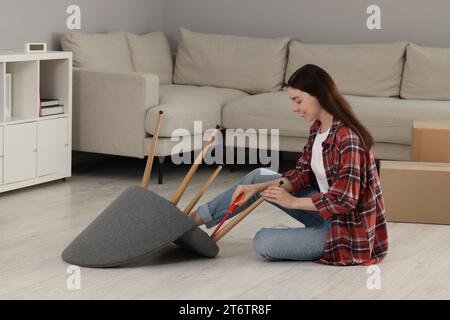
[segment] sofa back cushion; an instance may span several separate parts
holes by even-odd
[[[174,83],[180,84],[221,87],[241,90],[250,93],[260,93],[280,90],[283,84],[284,75],[287,57],[287,47],[291,37],[271,39],[266,39],[226,35],[200,34],[181,28],[181,40],[177,52],[174,77]]]
[[[61,44],[64,51],[73,51],[73,66],[77,67],[109,71],[133,71],[133,67],[128,46],[127,39],[124,32],[101,33],[93,34],[87,34],[76,32],[69,32],[62,35]]]
[[[447,100],[450,100],[450,48],[425,47],[410,43],[407,48],[405,68],[402,82],[401,97],[407,99]]]
[[[143,35],[139,35],[131,33],[126,33],[130,50],[131,57],[133,65],[135,71],[139,72],[152,73],[158,75],[161,84],[173,84],[173,60],[169,43],[164,33],[157,31],[149,33]]]
[[[286,83],[294,72],[305,64],[314,64],[324,69],[332,77],[341,93],[345,94],[367,96],[379,96],[384,97],[399,96],[400,92],[401,80],[404,63],[404,59],[407,42],[403,42],[388,44],[357,44],[339,45],[317,44],[306,44],[295,41],[292,41],[289,48],[289,56],[286,74]]]

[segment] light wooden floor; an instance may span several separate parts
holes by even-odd
[[[216,259],[199,258],[183,251],[174,245],[156,253],[152,257],[133,267],[109,269],[81,269],[81,290],[67,290],[66,281],[70,275],[66,272],[68,265],[61,260],[60,255],[64,248],[112,201],[128,186],[139,183],[145,161],[136,159],[100,157],[81,161],[75,165],[73,177],[66,182],[59,181],[0,195],[0,299],[257,299],[432,299],[450,299],[450,226],[435,225],[389,224],[390,252],[385,261],[378,265],[381,271],[381,290],[371,290],[367,289],[367,267],[334,267],[305,262],[268,262],[256,255],[251,246],[252,236],[262,227],[283,226],[299,226],[297,222],[269,204],[262,205],[220,242],[220,253]],[[151,189],[169,199],[188,168],[171,166],[166,170],[165,185],[159,186],[153,176]],[[232,173],[225,168],[201,202],[210,199],[253,168],[245,167]],[[181,208],[185,205],[214,168],[210,167],[201,167],[180,203]]]

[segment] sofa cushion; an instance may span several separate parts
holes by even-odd
[[[215,128],[217,124],[221,125],[221,111],[224,104],[233,99],[247,95],[246,93],[237,90],[222,88],[175,85],[162,85],[160,88],[160,105],[154,108],[149,109],[145,121],[145,129],[149,134],[153,134],[155,127],[155,120],[159,111],[164,111],[163,120],[161,124],[160,133],[160,137],[170,137],[175,129],[184,129],[188,130],[190,134],[194,134],[194,121],[198,120],[202,120],[202,126],[203,132],[211,128]]]
[[[401,97],[407,99],[450,100],[450,48],[425,47],[410,43],[407,48],[406,60],[401,91]]]
[[[201,85],[237,89],[250,93],[260,93],[280,90],[283,84],[287,54],[287,47],[291,37],[286,37],[274,39],[265,39],[227,35],[219,35],[195,33],[181,28],[181,39],[178,49],[175,66],[174,83],[178,84]]]
[[[414,100],[409,100],[394,98],[375,98],[355,96],[344,96],[348,101],[357,115],[370,131],[374,137],[376,142],[384,142],[411,145],[412,141],[412,121],[416,119],[420,120],[445,119],[450,119],[450,101]]]
[[[345,95],[345,97],[352,107],[358,117],[373,135],[376,142],[381,142],[411,145],[411,127],[413,119],[431,119],[450,118],[450,101],[432,101],[408,100],[386,97],[368,97]],[[260,129],[280,129],[280,136],[308,137],[310,125],[311,125],[292,112],[292,103],[289,99],[286,91],[275,92],[238,98],[227,103],[223,108],[222,122],[225,128]]]
[[[133,71],[133,67],[126,37],[124,32],[87,34],[76,32],[67,32],[62,36],[61,43],[63,50],[73,52],[73,66],[77,67],[100,70],[107,71]]]
[[[403,42],[388,44],[359,44],[339,45],[317,44],[306,44],[295,41],[292,41],[289,47],[289,56],[286,74],[286,83],[294,72],[305,64],[314,64],[319,66],[329,73],[336,83],[341,93],[346,94],[366,96],[379,96],[384,97],[399,96],[404,61],[405,49],[408,42]]]
[[[161,84],[173,84],[173,61],[169,43],[164,33],[157,31],[141,35],[130,33],[126,33],[130,50],[131,58],[133,63],[134,71],[140,72],[151,73],[158,75]]]
[[[266,93],[243,97],[230,101],[223,107],[222,114],[222,123],[223,127],[231,129],[269,129],[280,129],[280,135],[285,136],[308,137],[310,125],[305,122],[292,111],[292,104],[286,91],[277,91],[279,92]]]

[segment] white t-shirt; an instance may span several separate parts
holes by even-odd
[[[315,175],[321,193],[325,193],[328,191],[329,187],[324,167],[323,160],[322,150],[323,150],[322,144],[329,134],[330,128],[325,132],[320,134],[320,129],[318,131],[313,144],[312,151],[311,168]]]

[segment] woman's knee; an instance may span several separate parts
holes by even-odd
[[[292,247],[287,245],[286,238],[280,239],[279,231],[268,228],[263,228],[255,234],[253,241],[253,246],[256,253],[261,256],[270,261],[285,260],[312,261],[319,259],[323,256],[325,239],[321,234],[311,235],[312,228],[299,228],[302,230],[283,230],[282,232],[300,231],[304,241],[300,241],[298,246]],[[293,237],[291,242],[297,243],[298,238]],[[306,230],[307,234],[304,233]]]
[[[241,179],[240,184],[251,184],[255,183],[260,175],[260,168],[257,168],[248,173],[248,174]]]
[[[249,180],[249,183],[259,183],[271,180],[271,179],[275,179],[279,176],[281,176],[281,174],[266,168],[258,168],[253,170],[247,175],[247,179]]]
[[[277,260],[273,257],[270,246],[271,241],[270,240],[270,236],[268,232],[268,229],[264,228],[260,229],[255,235],[253,239],[253,247],[256,253],[270,261]]]

